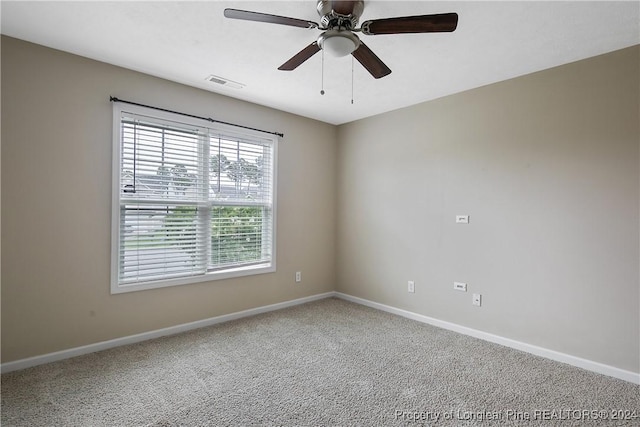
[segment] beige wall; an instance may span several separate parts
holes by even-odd
[[[639,141],[639,50],[638,46],[341,126],[338,133],[338,291],[465,326],[635,372],[640,372],[639,329]],[[456,225],[454,219],[456,214],[470,214],[470,225]],[[453,281],[468,282],[468,293],[453,291]],[[471,306],[471,293],[483,294],[482,308]],[[407,280],[415,280],[416,294],[407,293]]]
[[[639,154],[639,47],[632,48],[336,127],[12,39],[2,37],[2,202],[2,363],[315,294],[334,290],[639,373],[639,216],[640,193]],[[111,106],[108,95],[286,133],[279,147],[278,216],[278,273],[118,295],[109,295],[111,168]],[[454,225],[455,214],[470,214],[471,225]],[[468,293],[454,292],[453,281],[468,282]],[[473,292],[484,295],[481,309],[470,305]],[[416,280],[416,294],[407,294],[406,280]],[[303,284],[296,285],[293,279],[295,270],[303,271]]]
[[[335,281],[334,255],[336,127],[303,118],[9,38],[2,37],[2,264],[2,363],[183,323],[334,290]],[[109,294],[110,261],[111,147],[112,108],[109,95],[286,134],[279,146],[277,256],[277,273],[117,295]],[[294,283],[294,271],[303,271],[303,283]]]

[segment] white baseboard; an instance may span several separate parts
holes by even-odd
[[[537,346],[521,342],[408,311],[339,292],[328,292],[307,297],[246,310],[152,331],[42,355],[0,364],[0,372],[4,373],[23,369],[108,349],[184,332],[225,322],[281,309],[331,297],[335,297],[438,327],[498,344],[605,375],[636,384],[640,384],[640,374]]]
[[[166,336],[180,333],[225,322],[298,305],[335,296],[335,291],[325,293],[246,310],[165,328],[129,336],[114,339],[65,350],[5,363],[0,365],[0,372],[5,373],[66,359],[95,352]]]
[[[508,347],[567,364],[636,384],[640,384],[640,374],[563,353],[503,337],[423,315],[342,293],[336,291],[335,296],[345,300],[397,315],[431,325],[463,334]]]

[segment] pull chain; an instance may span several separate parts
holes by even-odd
[[[354,102],[354,58],[355,57],[351,56],[352,67],[351,74],[351,103],[353,106]]]
[[[320,94],[323,95],[325,94],[324,87],[324,49],[322,49],[322,57],[321,76],[321,89]]]

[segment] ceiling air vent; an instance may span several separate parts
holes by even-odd
[[[210,75],[204,80],[227,87],[235,89],[241,89],[246,85],[218,76],[214,75]]]

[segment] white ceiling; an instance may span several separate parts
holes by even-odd
[[[359,36],[394,72],[376,81],[354,60],[354,101],[351,105],[352,57],[336,58],[325,55],[324,80],[325,95],[321,95],[322,54],[318,53],[294,71],[278,71],[277,67],[317,38],[321,31],[223,18],[223,10],[228,7],[269,13],[319,22],[314,0],[294,1],[206,1],[186,2],[170,1],[66,2],[44,1],[1,1],[1,33],[10,36],[135,70],[174,81],[334,124],[340,124],[619,49],[640,43],[640,2],[545,1],[541,2],[367,1],[361,21],[387,17],[453,12],[459,13],[458,28],[454,33]],[[233,89],[205,81],[210,73],[247,85],[241,89]]]

